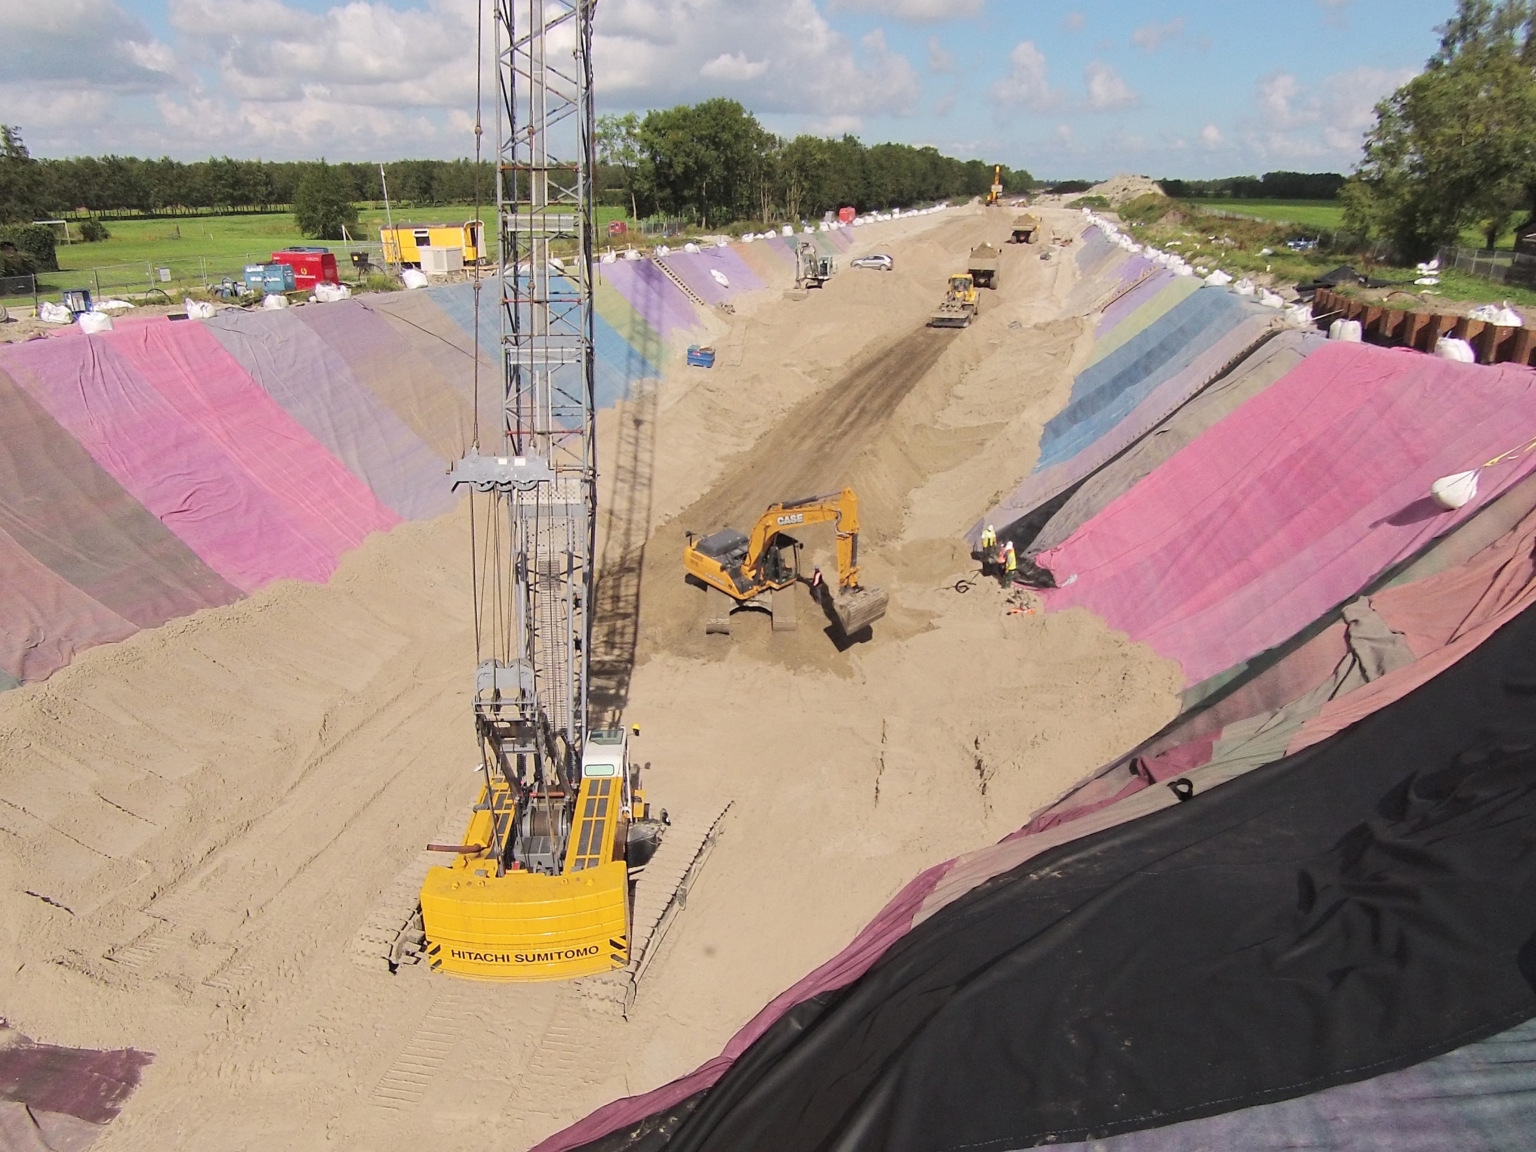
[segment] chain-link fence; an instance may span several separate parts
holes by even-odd
[[[157,261],[124,263],[81,269],[0,278],[0,303],[9,306],[35,305],[42,300],[58,301],[65,290],[86,289],[99,301],[121,296],[135,302],[164,297],[174,301],[191,292],[234,292],[243,284],[246,265],[271,263],[272,248],[237,255],[178,257]],[[339,276],[344,282],[362,279],[371,273],[385,272],[383,245],[377,241],[362,241],[335,247]]]
[[[1536,255],[1502,250],[1473,249],[1454,247],[1444,247],[1439,250],[1438,255],[1442,269],[1453,269],[1509,285],[1526,288],[1536,288]]]

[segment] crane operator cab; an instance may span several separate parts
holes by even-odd
[[[462,845],[432,847],[457,854],[450,865],[430,868],[420,896],[429,967],[473,978],[500,981],[563,979],[622,968],[629,963],[630,869],[640,867],[654,852],[661,832],[640,789],[640,769],[629,761],[629,734],[623,727],[590,730],[580,758],[578,780],[557,779],[541,786],[492,770],[471,818]]]

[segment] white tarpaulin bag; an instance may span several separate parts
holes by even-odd
[[[402,272],[402,281],[406,290],[422,289],[427,288],[429,281],[427,275],[419,270],[415,269],[408,269]]]
[[[80,314],[78,318],[78,324],[82,331],[88,334],[92,334],[113,331],[113,322],[111,316],[106,313],[93,311]]]
[[[1431,485],[1431,495],[1437,504],[1448,510],[1460,509],[1476,497],[1478,490],[1478,474],[1475,470],[1448,475],[1437,480]]]
[[[718,269],[711,268],[710,273],[714,280],[719,283],[722,287],[729,288],[730,283],[726,275]]]
[[[211,303],[184,298],[184,307],[189,319],[211,319],[215,314],[215,309]]]
[[[274,293],[266,295],[263,299],[262,306],[263,310],[279,310],[289,307],[289,302],[286,296]]]
[[[68,324],[74,322],[74,317],[70,309],[61,304],[45,301],[38,306],[38,316],[41,321],[52,324]]]
[[[1470,344],[1465,340],[1452,337],[1440,337],[1436,342],[1434,353],[1439,358],[1454,362],[1469,363],[1475,363],[1475,354]]]

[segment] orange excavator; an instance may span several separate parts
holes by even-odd
[[[800,581],[812,582],[812,592],[830,609],[846,637],[860,632],[885,616],[890,596],[880,588],[860,586],[858,550],[858,502],[852,488],[837,492],[773,504],[763,513],[750,535],[728,528],[697,539],[691,532],[684,553],[685,570],[723,600],[725,611],[715,614],[706,630],[729,633],[728,611],[749,605],[769,608],[775,631],[794,629],[793,590]],[[799,572],[801,541],[789,533],[827,522],[834,526],[837,550],[837,585],[835,591]]]

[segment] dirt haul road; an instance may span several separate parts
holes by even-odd
[[[983,238],[998,242],[1007,222],[977,209],[861,230],[859,242],[893,252],[895,274],[843,272],[809,301],[760,292],[714,320],[719,368],[682,370],[600,417],[604,564],[595,652],[606,707],[641,725],[650,794],[679,820],[732,801],[722,838],[642,985],[628,1021],[585,985],[489,986],[357,968],[347,945],[394,875],[473,793],[466,520],[462,513],[371,538],[325,587],[291,584],[86,654],[50,681],[0,697],[0,1013],[38,1040],[85,1046],[136,1046],[156,1054],[141,1087],[98,1149],[416,1149],[426,1144],[525,1147],[611,1098],[656,1086],[707,1059],[768,1000],[845,944],[897,889],[925,866],[1015,829],[1032,809],[1172,715],[1178,678],[1169,667],[1084,614],[1010,616],[996,587],[952,590],[972,569],[957,534],[1030,466],[1041,423],[1058,407],[1088,347],[1085,322],[1059,313],[1075,276],[1069,260],[1038,261],[1035,249],[1005,249],[1002,285],[971,329],[940,333],[921,328],[947,273]],[[894,609],[869,642],[838,650],[817,626],[773,635],[765,618],[744,619],[730,639],[701,635],[700,593],[681,579],[683,531],[747,524],[768,501],[848,484],[861,494],[868,579],[891,590]]]

